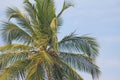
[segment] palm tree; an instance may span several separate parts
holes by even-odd
[[[24,10],[23,12],[16,8],[8,8],[7,11],[8,22],[3,22],[3,26],[1,30],[3,39],[7,44],[3,46],[0,47],[0,69],[1,71],[0,76],[0,80],[83,80],[83,78],[78,74],[76,70],[81,71],[83,71],[91,74],[93,78],[93,79],[99,76],[100,70],[99,72],[99,68],[95,63],[96,56],[98,55],[98,45],[95,39],[91,37],[86,36],[82,36],[76,35],[73,33],[64,37],[61,41],[58,41],[57,36],[59,28],[60,25],[61,27],[61,21],[60,17],[62,13],[72,5],[65,0],[62,9],[59,14],[56,15],[55,11],[54,0],[35,0],[35,2],[33,5],[29,0],[25,0],[24,5]]]

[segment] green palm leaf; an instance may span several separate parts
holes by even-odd
[[[26,13],[28,14],[30,18],[31,24],[36,25],[37,25],[37,15],[36,11],[37,12],[34,4],[33,6],[29,1],[26,1],[25,4],[24,8],[25,8]],[[34,28],[34,27],[33,26],[33,28]]]
[[[32,35],[33,31],[33,29],[30,22],[29,18],[28,17],[30,16],[26,16],[24,12],[23,14],[19,9],[15,8],[8,8],[7,11],[7,15],[9,18],[10,19],[15,19],[20,28],[24,28],[22,29],[26,30],[27,33],[31,35]]]
[[[5,53],[0,55],[0,63],[1,69],[3,69],[7,67],[12,64],[18,60],[27,59],[29,55],[29,53],[24,51],[25,52],[21,52],[11,53]]]
[[[91,37],[83,36],[77,36],[72,33],[72,34],[69,35],[64,37],[59,43],[59,50],[60,52],[64,52],[79,53],[84,54],[90,57],[95,58],[98,54],[98,45],[95,39]]]
[[[25,59],[21,61],[21,60],[16,61],[15,63],[8,67],[4,69],[2,73],[0,75],[0,80],[17,80],[15,79],[20,80],[25,78],[24,74],[25,76],[25,71],[27,70],[25,70],[28,65],[29,65],[31,61],[27,59]]]
[[[0,47],[0,52],[4,53],[9,52],[13,52],[22,51],[20,52],[24,51],[29,50],[33,47],[27,45],[19,44],[7,44],[5,45]]]
[[[53,0],[36,0],[37,14],[38,18],[40,22],[38,23],[40,23],[42,27],[49,27],[50,23],[55,16],[55,13],[54,4]]]
[[[62,61],[58,59],[55,61],[58,63],[54,64],[53,69],[53,76],[55,80],[57,79],[58,80],[83,80],[79,74],[72,68],[67,64]]]
[[[30,68],[30,71],[29,69],[28,73],[25,80],[44,80],[45,74],[44,70],[43,65],[40,64],[40,62],[35,64]]]
[[[63,60],[68,64],[73,67],[81,71],[84,71],[90,73],[93,77],[93,78],[97,77],[97,79],[100,73],[99,67],[97,65],[96,67],[96,63],[95,65],[93,61],[90,57],[87,57],[81,54],[67,53],[60,53],[60,56],[62,59]]]
[[[13,39],[14,40],[25,43],[30,43],[32,40],[31,36],[26,32],[18,26],[12,23],[8,22],[4,22],[3,26],[1,30],[2,31],[2,35],[3,39],[9,43],[12,43]]]

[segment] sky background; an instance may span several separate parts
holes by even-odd
[[[97,63],[100,67],[100,69],[102,73],[99,80],[119,80],[120,78],[120,0],[72,0],[75,6],[70,8],[64,12],[64,13],[62,16],[64,22],[62,27],[60,29],[59,39],[61,39],[63,36],[68,34],[76,30],[76,33],[80,35],[89,34],[89,36],[95,37],[97,40],[100,46],[100,54],[97,59]],[[15,6],[19,7],[24,5],[22,5],[23,0],[0,0],[0,20],[4,21],[5,19],[5,11],[8,6]],[[58,13],[62,4],[63,0],[56,0],[57,11]],[[92,80],[89,74],[86,74],[82,73],[82,75],[84,78],[84,80]],[[4,43],[0,37],[0,46],[4,44]]]

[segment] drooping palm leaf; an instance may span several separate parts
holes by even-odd
[[[19,44],[7,44],[5,45],[0,47],[0,52],[4,53],[9,52],[13,52],[22,51],[20,52],[24,51],[27,51],[31,49],[32,47],[27,45]]]
[[[95,39],[91,37],[83,36],[76,36],[76,35],[72,33],[72,34],[69,35],[64,37],[59,43],[59,51],[61,52],[65,52],[78,53],[85,54],[90,57],[95,58],[98,54],[98,45]]]
[[[29,52],[27,52],[23,51],[25,52],[21,52],[11,53],[5,53],[0,55],[0,61],[1,69],[3,69],[7,67],[12,64],[18,60],[27,59],[29,55]]]
[[[87,57],[82,54],[66,53],[60,53],[60,56],[62,59],[63,60],[68,64],[73,67],[81,71],[84,71],[90,73],[93,77],[93,78],[97,77],[97,79],[100,73],[99,67],[97,66],[96,65],[93,60],[89,57]]]
[[[20,80],[22,79],[23,80],[25,78],[25,74],[26,68],[30,63],[31,61],[27,59],[25,59],[21,61],[21,60],[16,61],[15,63],[8,67],[4,69],[2,73],[0,75],[0,80],[17,80],[15,79]]]
[[[30,43],[32,40],[31,36],[26,32],[18,26],[12,23],[8,22],[4,22],[3,26],[1,30],[2,30],[2,36],[5,41],[9,43],[12,43],[12,41],[16,40],[20,42],[26,43]]]
[[[24,29],[29,35],[32,35],[34,31],[33,30],[32,26],[31,26],[29,18],[28,17],[30,16],[26,16],[24,12],[23,14],[19,9],[15,8],[8,8],[7,11],[7,15],[9,18],[10,19],[15,19],[20,28]]]
[[[83,80],[79,74],[72,68],[67,64],[62,61],[58,59],[55,61],[57,62],[53,67],[53,78],[56,80],[56,79],[59,80]]]

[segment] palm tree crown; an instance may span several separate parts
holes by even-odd
[[[79,36],[72,33],[71,34],[66,36],[60,41],[58,41],[57,35],[59,27],[60,25],[61,27],[61,21],[60,17],[63,12],[71,6],[73,5],[71,4],[66,2],[66,0],[64,2],[62,9],[58,15],[56,15],[54,3],[54,0],[35,0],[35,2],[33,5],[29,0],[25,0],[24,3],[24,12],[23,12],[16,8],[8,8],[7,11],[8,22],[3,22],[3,25],[1,30],[3,39],[7,44],[3,46],[0,47],[0,52],[3,54],[0,54],[0,69],[1,71],[0,76],[0,80],[83,80],[81,76],[77,73],[75,69],[79,70],[80,71],[84,71],[91,74],[93,78],[94,78],[98,77],[100,72],[98,67],[95,63],[96,56],[98,55],[98,45],[95,39],[91,37],[85,36]]]

